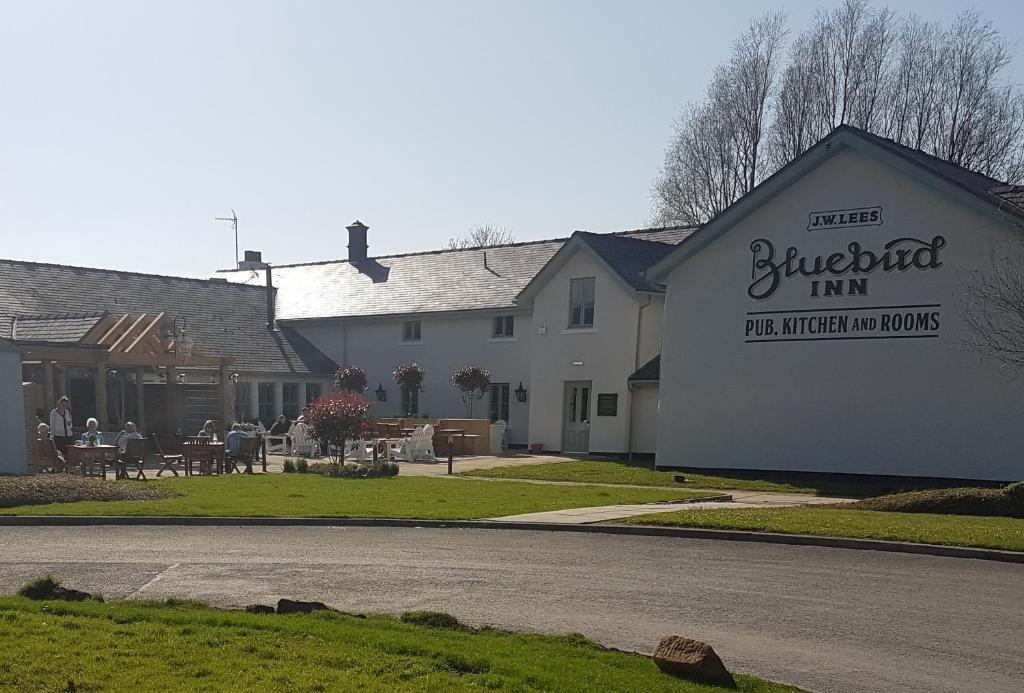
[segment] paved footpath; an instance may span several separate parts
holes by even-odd
[[[728,494],[734,499],[730,502],[715,501],[711,502],[658,503],[631,505],[619,505],[579,508],[505,516],[491,519],[512,522],[536,522],[566,524],[586,524],[621,519],[648,514],[702,509],[725,510],[742,508],[789,507],[804,505],[818,505],[850,502],[854,499],[777,493],[734,491],[720,491],[696,489],[685,489],[712,494]],[[650,489],[663,487],[637,486],[630,485],[625,487]],[[577,482],[538,482],[560,484]]]
[[[650,652],[663,634],[677,632],[709,641],[732,669],[794,684],[812,691],[950,693],[954,692],[1017,693],[1024,678],[1024,564],[827,548],[694,539],[479,529],[268,527],[92,527],[0,527],[0,593],[9,593],[29,579],[50,572],[70,586],[103,593],[106,597],[193,598],[224,606],[272,602],[281,597],[320,600],[346,611],[389,612],[423,609],[447,611],[471,624],[558,633],[580,632],[608,646]]]

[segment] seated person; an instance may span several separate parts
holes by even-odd
[[[48,442],[52,448],[53,455],[58,462],[58,469],[62,469],[66,466],[66,462],[63,456],[57,448],[50,434],[50,429],[48,424],[44,423],[40,423],[37,427],[37,432],[38,440]]]
[[[284,415],[281,415],[273,425],[270,430],[270,435],[275,436],[282,436],[287,435],[290,429],[290,423]]]
[[[114,444],[118,446],[121,453],[125,452],[127,445],[127,441],[133,439],[140,439],[144,437],[138,432],[135,423],[128,421],[125,425],[125,429],[120,432],[115,440]]]
[[[226,435],[225,446],[225,451],[228,456],[236,458],[240,450],[242,440],[246,437],[240,424],[234,423],[231,428],[230,432]]]
[[[89,418],[86,423],[88,429],[81,435],[81,443],[85,445],[93,444],[98,445],[103,445],[103,439],[102,434],[98,429],[99,424],[97,418]]]
[[[208,438],[214,442],[216,442],[217,438],[215,426],[213,420],[207,420],[204,425],[202,431],[201,429],[197,437],[204,438]]]

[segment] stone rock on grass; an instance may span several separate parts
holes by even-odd
[[[668,674],[693,681],[731,688],[736,688],[736,682],[712,647],[704,642],[677,635],[670,635],[663,637],[653,655],[654,662],[660,670]]]
[[[280,614],[295,613],[310,613],[316,611],[334,611],[330,607],[320,602],[313,602],[297,601],[286,599],[280,599],[277,604],[276,612]]]

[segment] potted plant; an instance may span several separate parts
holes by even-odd
[[[403,401],[408,402],[406,409],[412,409],[412,394],[423,390],[423,382],[425,377],[426,371],[414,362],[401,364],[394,369],[393,376],[394,382],[399,386],[403,394]],[[402,413],[406,416],[410,416],[415,412],[411,411],[406,411]]]
[[[363,400],[358,394],[347,392],[333,394],[310,403],[306,421],[312,434],[320,443],[321,450],[332,460],[341,461],[344,457],[345,441],[360,439],[366,424],[368,412],[374,403]]]
[[[473,418],[473,410],[475,401],[482,399],[487,392],[490,385],[490,376],[488,371],[475,365],[470,365],[454,370],[450,380],[452,385],[459,390],[467,409],[467,418]]]
[[[365,372],[357,366],[348,366],[339,369],[336,374],[335,381],[335,386],[343,392],[355,393],[360,395],[367,389],[367,380]]]

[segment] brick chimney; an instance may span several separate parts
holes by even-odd
[[[367,260],[368,255],[367,232],[369,228],[357,219],[354,223],[346,227],[349,235],[348,250],[348,259],[350,263],[359,263]]]
[[[262,255],[260,251],[244,250],[244,259],[238,262],[238,270],[249,270],[262,269],[266,267],[266,263],[262,262]]]

